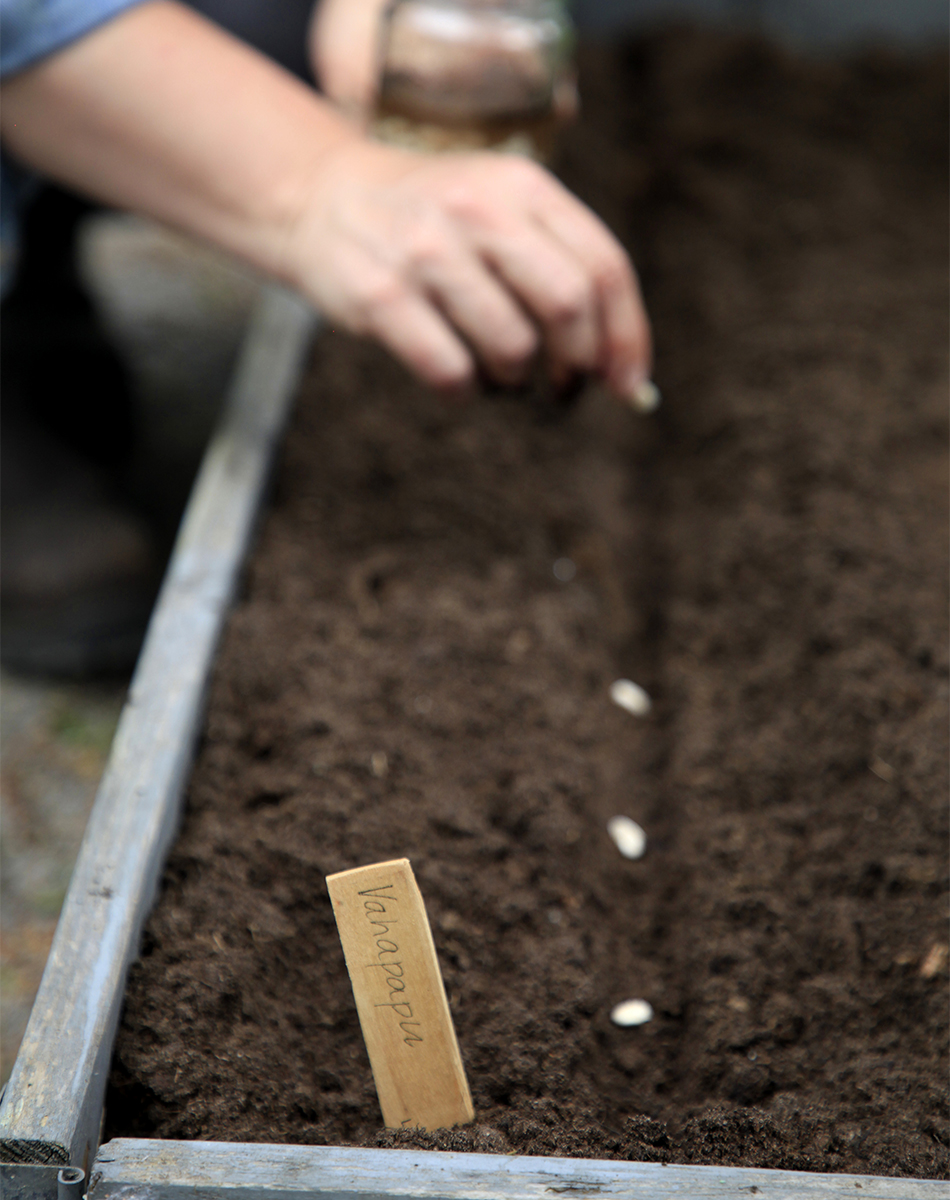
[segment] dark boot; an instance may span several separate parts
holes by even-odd
[[[0,456],[0,552],[0,655],[4,665],[25,672],[74,677],[128,671],[135,661],[159,581],[160,569],[148,529],[138,517],[112,500],[101,474],[70,450],[28,426],[4,426]]]
[[[79,220],[90,208],[84,201],[49,188],[25,217],[17,283],[2,307],[2,396],[0,444],[0,658],[5,665],[22,671],[71,676],[129,671],[135,660],[157,587],[161,567],[148,527],[122,498],[119,486],[133,443],[133,405],[126,370],[106,336],[76,271],[75,236]]]
[[[26,210],[21,222],[17,278],[0,311],[0,382],[4,420],[29,421],[102,468],[117,473],[127,463],[134,441],[134,412],[129,374],[105,331],[77,270],[76,237],[81,219],[94,209],[87,201],[49,185]]]

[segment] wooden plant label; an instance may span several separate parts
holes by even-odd
[[[474,1112],[423,900],[408,859],[399,859],[332,874],[326,879],[386,1127],[436,1129],[471,1122]]]

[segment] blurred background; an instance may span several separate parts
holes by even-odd
[[[223,397],[260,281],[218,254],[126,214],[97,213],[84,219],[79,236],[80,272],[107,329],[127,363],[132,382],[137,431],[133,468],[138,494],[157,521],[172,532]],[[59,910],[125,694],[128,678],[67,683],[3,671],[0,692],[0,1082],[9,1074],[41,975]],[[950,16],[946,0],[575,0],[570,9],[582,34],[602,39],[676,20],[750,27],[808,53],[838,53],[871,43],[910,48],[947,39]],[[283,0],[296,22],[300,20],[301,0]],[[271,20],[283,1],[269,0]]]
[[[936,0],[574,0],[570,8],[580,29],[607,35],[685,16],[697,22],[735,23],[756,27],[769,36],[800,47],[824,51],[876,41],[887,41],[905,44],[944,37],[950,26],[948,6]]]

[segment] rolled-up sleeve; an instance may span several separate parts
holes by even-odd
[[[65,47],[143,0],[0,0],[0,77],[8,77]],[[3,152],[0,156],[0,295],[6,295],[12,283],[17,260],[19,211],[36,185],[35,178],[8,160]]]
[[[0,0],[0,76],[8,76],[32,65],[44,57],[61,49],[143,0]]]

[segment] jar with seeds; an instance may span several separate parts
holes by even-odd
[[[546,163],[552,158],[558,127],[576,111],[576,89],[573,62],[573,29],[561,0],[395,0],[384,12],[380,34],[378,86],[371,128],[379,140],[420,150],[435,151],[488,149],[525,155]]]

